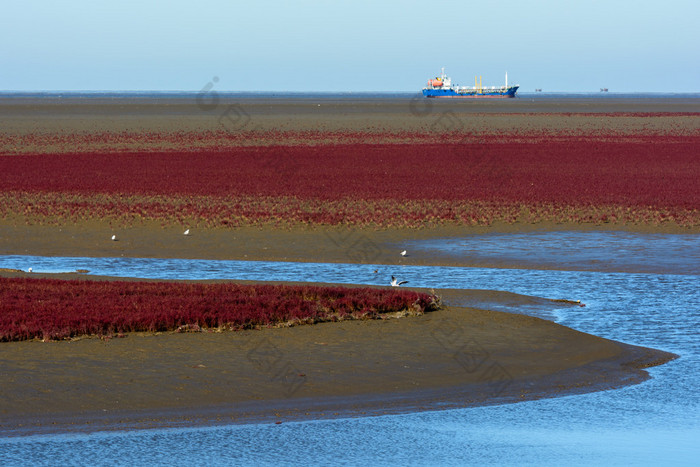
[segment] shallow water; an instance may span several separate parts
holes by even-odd
[[[697,390],[700,385],[700,273],[667,274],[587,271],[381,266],[381,274],[374,274],[372,265],[331,265],[252,262],[159,262],[155,260],[136,260],[137,266],[122,258],[87,264],[88,259],[55,260],[26,257],[1,257],[0,267],[70,270],[85,268],[96,274],[132,274],[136,269],[156,275],[190,273],[241,279],[293,280],[386,284],[391,273],[421,287],[495,289],[542,297],[581,299],[587,307],[560,308],[556,313],[556,321],[576,329],[625,342],[657,348],[681,354],[681,359],[650,369],[653,378],[643,383],[618,390],[506,405],[366,418],[162,430],[38,436],[0,439],[0,461],[8,465],[79,463],[87,458],[101,464],[301,464],[310,463],[460,465],[468,464],[605,465],[695,464],[700,455],[700,395]],[[698,264],[669,238],[667,252],[684,271],[693,271]],[[665,237],[649,236],[654,248],[663,252]],[[612,232],[607,243],[605,233],[598,238],[601,249],[616,243]],[[550,312],[533,305],[532,313]],[[548,257],[556,263],[556,254]]]
[[[607,231],[579,232],[575,231],[547,232],[538,232],[474,235],[458,238],[406,242],[407,249],[441,254],[450,257],[465,259],[478,263],[506,263],[522,267],[548,267],[561,269],[580,270],[688,274],[700,274],[700,236],[673,234],[642,234],[629,232]]]

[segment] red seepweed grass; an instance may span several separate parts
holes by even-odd
[[[155,220],[221,226],[276,224],[364,225],[411,227],[443,223],[486,224],[494,222],[611,222],[700,224],[700,160],[697,156],[700,139],[697,135],[647,135],[639,139],[600,134],[590,137],[533,134],[526,138],[466,138],[459,142],[412,144],[328,144],[313,146],[269,146],[131,153],[87,153],[0,157],[0,217],[21,216],[31,221],[97,219],[116,219],[124,221]]]
[[[223,330],[235,330],[278,325],[288,325],[348,319],[370,319],[386,317],[389,313],[402,312],[419,314],[437,309],[440,300],[434,296],[409,290],[307,286],[267,285],[244,285],[228,283],[193,283],[72,280],[26,278],[0,278],[0,342],[34,339],[54,340],[86,335],[108,336],[129,332],[154,332],[210,329]]]

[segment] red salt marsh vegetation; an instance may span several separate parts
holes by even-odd
[[[168,104],[145,110],[120,101],[95,107],[81,102],[72,107],[63,99],[55,105],[0,107],[0,248],[6,254],[172,257],[325,262],[371,262],[364,246],[388,247],[376,263],[433,264],[440,258],[401,257],[389,246],[405,239],[488,230],[461,226],[506,221],[514,231],[540,221],[578,223],[631,223],[700,226],[698,185],[698,113],[483,114],[463,110],[480,104],[436,103],[432,114],[411,115],[408,102],[323,105],[244,105],[251,120],[244,131],[221,131],[218,109],[209,116],[193,103],[188,110]],[[95,338],[63,345],[3,344],[7,377],[0,390],[8,418],[38,414],[49,427],[57,414],[114,413],[165,408],[189,414],[198,409],[236,405],[254,393],[254,403],[289,398],[284,385],[271,384],[271,375],[250,362],[247,349],[271,340],[309,379],[298,394],[308,400],[355,395],[387,406],[377,395],[427,388],[459,388],[458,403],[479,401],[481,389],[460,390],[465,385],[483,386],[482,371],[466,372],[435,334],[464,328],[513,379],[510,400],[589,387],[607,388],[645,379],[636,369],[669,360],[660,353],[604,340],[528,316],[473,309],[433,314],[428,319],[374,320],[231,334],[212,332],[186,334],[173,331],[242,329],[355,318],[379,318],[434,309],[434,297],[403,289],[354,289],[266,286],[240,287],[232,284],[58,281],[11,271],[0,271],[0,300],[0,340],[63,339],[79,335],[114,336],[131,331],[172,331],[155,339],[116,339],[105,345]],[[515,99],[495,104],[560,109],[560,104]],[[197,229],[192,236],[182,236],[185,227],[263,226],[250,229]],[[488,296],[514,304],[512,294],[485,291]],[[339,225],[370,226],[358,232],[330,227]],[[433,227],[420,230],[376,229],[372,227]],[[585,102],[572,108],[594,109],[601,105]],[[321,228],[274,228],[310,224]],[[531,297],[520,297],[515,303],[529,304]],[[119,242],[108,240],[116,230]],[[428,406],[426,399],[410,406]],[[603,106],[618,110],[619,102]]]
[[[265,326],[298,324],[349,319],[377,319],[395,312],[421,313],[438,309],[437,297],[408,290],[364,288],[273,285],[258,285],[150,282],[96,281],[0,277],[0,342],[34,339],[55,340],[86,335],[110,335],[128,332],[194,331],[204,329],[248,329]]]
[[[459,104],[431,107],[436,103],[428,102],[416,107],[413,115],[407,111],[412,108],[408,102],[395,103],[383,109],[374,102],[369,106],[348,101],[336,106],[325,106],[320,109],[314,104],[292,105],[276,103],[252,102],[237,107],[244,116],[246,106],[253,114],[229,127],[216,114],[206,118],[198,106],[184,107],[177,110],[171,105],[132,108],[128,103],[87,108],[81,105],[76,109],[66,102],[52,106],[0,106],[0,122],[4,130],[0,135],[0,155],[148,151],[185,151],[246,146],[390,143],[417,144],[440,142],[460,142],[465,136],[496,140],[524,141],[551,140],[561,137],[596,138],[601,134],[620,140],[649,141],[659,136],[698,136],[700,113],[693,111],[634,112],[621,110],[626,104],[618,101],[613,105],[615,112],[590,112],[596,105],[582,101],[570,108],[571,112],[561,112],[561,103],[549,103],[558,112],[542,112],[543,101],[533,107],[534,112],[511,112],[525,102],[516,100],[508,112],[500,113],[482,103]],[[692,103],[684,102],[687,110],[696,110]],[[163,118],[175,112],[177,119]],[[675,101],[670,107],[684,108]],[[510,103],[498,103],[505,106],[505,111]]]
[[[614,133],[591,136],[532,133],[526,138],[485,138],[468,135],[443,142],[341,144],[254,146],[171,151],[67,153],[0,157],[0,216],[38,222],[108,219],[124,222],[155,220],[170,224],[185,222],[208,226],[304,224],[397,227],[420,227],[446,223],[487,225],[497,221],[511,222],[636,223],[650,224],[673,223],[684,226],[700,225],[700,159],[698,155],[699,135],[648,135],[626,138]]]

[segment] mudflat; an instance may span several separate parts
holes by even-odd
[[[513,223],[499,223],[487,226],[457,226],[445,225],[422,229],[337,227],[303,226],[277,229],[268,227],[212,228],[191,229],[190,235],[183,236],[183,226],[164,226],[156,222],[145,222],[122,226],[100,221],[53,225],[27,225],[22,219],[0,220],[0,255],[76,256],[103,257],[116,256],[166,258],[347,263],[368,262],[375,264],[500,267],[524,267],[521,263],[513,264],[504,260],[488,264],[473,261],[466,257],[435,253],[428,255],[413,252],[407,258],[399,255],[406,241],[455,238],[473,234],[556,231],[593,231],[610,230],[646,233],[666,233],[695,234],[700,232],[700,226],[681,227],[670,223],[655,226],[640,224],[559,224],[543,222],[535,224]],[[359,241],[371,251],[369,255],[357,255],[355,242]],[[119,242],[111,242],[111,236],[117,234]]]
[[[397,319],[352,321],[235,332],[129,334],[124,338],[101,339],[96,337],[56,342],[27,341],[0,344],[0,431],[8,435],[73,430],[125,429],[219,423],[280,422],[297,419],[368,415],[510,402],[615,388],[649,378],[644,369],[677,357],[673,354],[599,338],[539,318],[459,306],[463,303],[485,302],[551,308],[579,306],[497,291],[439,290],[445,304],[442,309],[420,316]],[[184,237],[179,229],[150,225],[132,226],[119,232],[120,242],[110,241],[111,226],[100,222],[67,226],[7,225],[0,227],[0,254],[15,254],[161,257],[348,262],[347,251],[332,243],[336,229],[228,229],[196,230]],[[441,230],[364,231],[377,244],[387,264],[440,264],[440,258],[400,257],[392,241],[464,232]],[[21,271],[0,271],[1,276],[96,280],[116,280],[82,274],[31,274]]]
[[[456,306],[487,293],[489,301],[526,304],[538,299],[494,291],[441,291],[446,307],[425,315],[392,320],[356,321],[241,332],[137,335],[105,340],[93,338],[56,342],[13,342],[0,344],[0,432],[5,435],[72,430],[125,429],[203,423],[237,423],[389,413],[510,402],[619,387],[649,378],[643,369],[677,357],[666,352],[633,346],[585,334],[538,318]],[[700,99],[561,99],[549,98],[462,102],[411,99],[315,99],[253,99],[224,95],[204,105],[196,99],[12,97],[0,99],[0,153],[5,157],[22,154],[45,158],[55,153],[184,150],[246,145],[350,143],[368,141],[413,144],[417,134],[439,139],[441,134],[478,135],[547,134],[599,135],[601,141],[616,137],[683,136],[691,145],[700,130]],[[121,256],[331,262],[358,262],[337,239],[348,232],[348,226],[318,226],[194,228],[190,236],[182,236],[182,224],[153,222],[121,224],[109,219],[44,221],[13,214],[0,219],[0,255]],[[379,254],[372,263],[473,266],[468,260],[443,256],[398,256],[400,242],[407,240],[456,237],[469,233],[510,232],[543,229],[621,229],[648,232],[698,233],[698,225],[517,223],[482,226],[441,225],[429,228],[351,229],[374,244]],[[87,280],[111,279],[79,275],[59,275]],[[0,271],[1,276],[23,276],[22,271]],[[121,241],[108,240],[117,232]]]
[[[700,128],[700,98],[527,98],[463,101],[450,99],[438,100],[410,97],[384,98],[258,98],[222,95],[217,99],[123,97],[119,98],[79,97],[0,97],[0,154],[24,154],[58,152],[81,152],[90,150],[131,151],[182,149],[182,134],[209,132],[206,140],[188,141],[189,148],[279,144],[316,144],[320,142],[352,141],[402,142],[412,134],[455,134],[512,136],[521,133],[575,133],[613,132],[619,135],[696,135]],[[118,140],[104,138],[105,134],[125,136]],[[277,132],[272,140],[269,132]],[[308,133],[317,135],[308,140]]]
[[[0,432],[7,435],[72,430],[125,429],[203,423],[283,422],[296,419],[367,415],[502,403],[614,388],[642,381],[649,377],[643,369],[676,358],[673,354],[619,343],[589,335],[534,317],[469,308],[449,307],[418,317],[383,320],[352,321],[256,331],[144,335],[136,334],[105,340],[94,338],[56,342],[17,342],[0,344],[0,361],[3,383],[0,387]],[[450,294],[488,294],[490,300],[526,301],[530,298],[499,292],[454,291]]]

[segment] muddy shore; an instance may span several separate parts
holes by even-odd
[[[610,389],[647,380],[644,368],[664,363],[676,357],[665,352],[623,344],[589,335],[534,317],[469,308],[449,307],[418,317],[372,321],[356,321],[241,332],[139,335],[103,340],[95,338],[58,342],[17,342],[0,344],[0,365],[3,381],[0,392],[0,431],[8,436],[35,433],[159,427],[220,423],[281,422],[301,419],[371,415],[494,404]],[[449,294],[487,293],[490,300],[527,301],[531,298],[496,292],[453,291]]]
[[[405,241],[451,238],[491,233],[566,231],[599,231],[608,230],[649,233],[698,234],[700,227],[682,227],[669,223],[664,225],[568,224],[541,223],[537,224],[503,223],[486,226],[443,226],[427,229],[387,229],[332,227],[302,227],[282,229],[250,227],[231,229],[221,228],[205,229],[191,228],[190,235],[184,236],[183,231],[190,226],[162,226],[158,223],[141,223],[128,226],[113,225],[107,222],[87,222],[57,225],[28,225],[21,220],[0,220],[0,255],[74,256],[103,257],[123,256],[136,257],[229,260],[285,261],[338,263],[359,263],[410,265],[505,267],[524,267],[523,264],[504,261],[493,263],[476,262],[467,258],[435,253],[428,255],[413,252],[408,257],[401,257],[398,253],[405,249]],[[366,254],[358,254],[358,242],[365,248]],[[111,235],[117,235],[120,241],[112,242]]]
[[[0,343],[0,431],[9,436],[31,433],[125,429],[223,423],[280,422],[309,418],[358,416],[494,404],[610,389],[643,381],[649,376],[643,369],[677,357],[670,353],[606,340],[533,317],[464,307],[463,303],[487,302],[512,306],[537,304],[553,309],[577,305],[495,291],[442,290],[445,308],[422,316],[379,321],[357,321],[242,332],[137,334],[105,340],[95,338],[43,343],[39,341]],[[178,229],[144,225],[119,231],[120,242],[110,241],[112,227],[98,223],[68,226],[5,225],[0,226],[0,254],[174,257],[192,258],[348,262],[347,251],[331,241],[335,231],[250,229],[197,231],[186,237]],[[395,240],[465,233],[444,231],[363,231],[383,251],[397,253]],[[29,274],[19,271],[0,271],[1,275],[93,280],[112,280],[83,274]],[[386,264],[437,264],[441,259],[407,257],[386,253]]]

